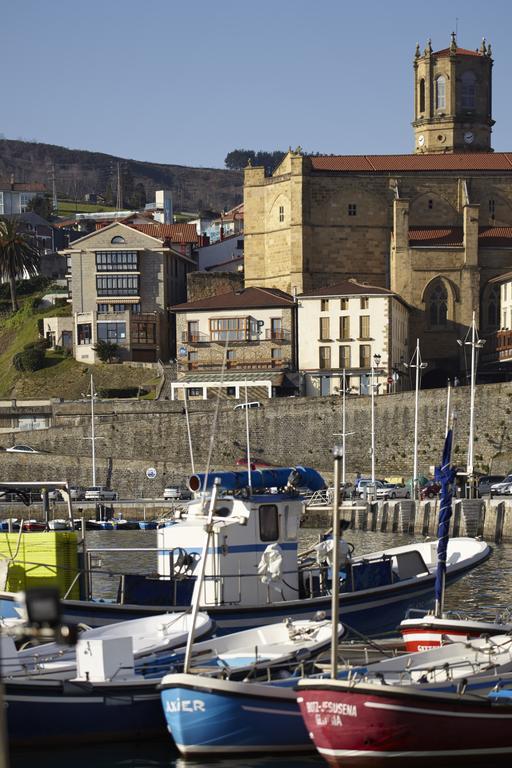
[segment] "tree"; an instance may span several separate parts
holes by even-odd
[[[39,254],[32,238],[21,231],[19,221],[14,218],[0,218],[0,280],[9,281],[12,311],[16,312],[19,308],[16,291],[16,280],[37,275],[40,262]]]
[[[42,195],[38,195],[31,199],[27,205],[27,209],[37,214],[48,221],[51,218],[52,214],[52,201],[48,195],[40,196]]]
[[[139,181],[134,188],[133,194],[130,201],[131,206],[136,210],[143,209],[146,204],[147,200],[146,193],[144,185]]]
[[[119,349],[119,345],[113,342],[103,340],[99,340],[95,346],[93,346],[93,349],[97,354],[101,362],[105,362],[109,363],[118,357]]]

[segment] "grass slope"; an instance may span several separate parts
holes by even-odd
[[[68,399],[79,399],[89,386],[89,374],[94,373],[95,387],[103,389],[122,389],[141,386],[150,391],[149,397],[154,397],[155,387],[158,381],[151,369],[139,368],[116,364],[102,364],[88,366],[78,362],[72,357],[63,353],[50,350],[46,351],[46,363],[44,368],[31,373],[23,373],[16,371],[12,364],[12,357],[27,344],[39,338],[38,320],[45,317],[70,315],[72,309],[69,305],[39,309],[37,304],[43,294],[39,294],[20,299],[21,307],[18,312],[0,319],[0,398],[33,399],[44,399],[52,397]]]

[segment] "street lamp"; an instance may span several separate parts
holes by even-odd
[[[474,416],[475,394],[476,368],[477,368],[476,357],[476,351],[482,349],[485,343],[485,339],[479,339],[476,327],[476,314],[473,310],[471,327],[466,334],[463,340],[458,339],[457,342],[460,347],[471,346],[471,367],[470,390],[470,421],[467,460],[467,476],[470,492],[470,498],[474,497],[475,484],[474,481]]]
[[[381,354],[375,353],[373,356],[371,368],[371,479],[373,488],[375,485],[375,392],[376,386],[374,380],[375,368],[379,366],[381,358]]]
[[[95,442],[97,438],[95,436],[94,407],[94,399],[98,396],[94,389],[93,376],[91,373],[90,382],[90,393],[81,393],[83,397],[90,397],[91,401],[91,437],[85,439],[90,439],[92,446],[92,483],[93,487],[96,486],[96,471],[95,448]]]
[[[404,363],[405,368],[415,369],[416,373],[415,378],[415,412],[414,435],[413,466],[413,498],[417,500],[418,492],[418,418],[419,389],[420,381],[420,371],[427,367],[427,363],[422,361],[421,358],[419,339],[417,339],[416,348],[411,359],[410,363]]]
[[[353,432],[346,433],[346,394],[351,392],[352,387],[346,385],[346,370],[344,367],[342,374],[342,431],[341,435],[342,439],[341,453],[342,463],[342,484],[345,488],[346,480],[346,437],[355,433]],[[339,436],[340,433],[335,433],[335,436]],[[339,387],[334,389],[338,389],[339,393]]]

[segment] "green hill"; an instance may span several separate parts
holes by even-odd
[[[0,398],[33,399],[61,398],[66,399],[79,399],[89,386],[89,373],[94,372],[95,389],[111,393],[125,391],[141,387],[149,398],[154,397],[158,379],[151,369],[140,368],[117,364],[102,364],[88,366],[78,362],[70,355],[63,351],[46,350],[45,364],[42,369],[30,373],[17,371],[12,364],[13,356],[22,350],[26,345],[39,339],[39,321],[45,317],[71,315],[71,306],[67,304],[39,309],[41,298],[48,290],[40,290],[29,294],[19,296],[20,310],[13,314],[6,310],[5,300],[1,302],[0,327]],[[24,281],[30,283],[36,281]]]

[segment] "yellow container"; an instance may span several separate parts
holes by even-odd
[[[6,590],[11,592],[22,591],[32,587],[58,587],[62,598],[67,591],[78,573],[78,541],[76,532],[30,532],[21,534],[21,542],[19,533],[2,533],[0,535],[0,559],[15,558],[9,566]],[[80,599],[78,580],[68,596],[71,599]]]

